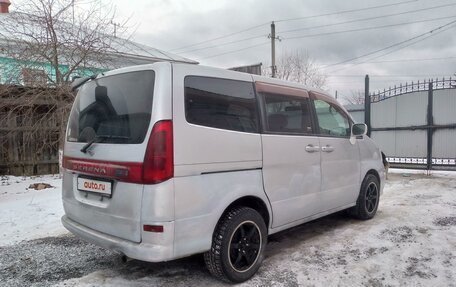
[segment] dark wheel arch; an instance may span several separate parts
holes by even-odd
[[[366,174],[364,177],[364,180],[367,176],[367,175],[371,174],[375,176],[377,179],[380,185],[381,183],[381,181],[379,173],[374,169],[370,169]]]
[[[247,207],[251,208],[255,210],[262,216],[267,228],[269,228],[270,223],[271,221],[271,217],[269,211],[266,204],[263,200],[258,197],[254,196],[245,196],[236,200],[229,205],[220,216],[218,224],[225,214],[231,210],[237,207]]]

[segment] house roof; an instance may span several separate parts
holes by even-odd
[[[198,64],[198,62],[190,59],[155,48],[129,40],[110,35],[106,35],[106,37],[110,37],[112,51],[108,52],[110,54],[116,56],[126,64],[133,65],[151,63],[161,61],[180,62],[185,63]],[[20,39],[17,34],[13,35],[3,26],[6,24],[15,25],[30,26],[24,28],[31,29],[39,29],[39,27],[33,27],[33,23],[30,21],[26,23],[28,18],[26,14],[17,12],[12,12],[10,13],[0,13],[0,43],[5,42],[6,38],[20,41],[25,39]],[[13,16],[20,16],[18,17],[11,17]]]
[[[174,62],[190,63],[194,64],[198,64],[198,62],[187,58],[158,49],[142,44],[129,40],[121,38],[113,37],[112,45],[117,54],[125,55],[125,56],[139,59],[141,58],[145,60],[149,59],[152,61],[157,61],[164,60]]]

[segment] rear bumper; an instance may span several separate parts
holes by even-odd
[[[64,227],[77,236],[87,241],[96,245],[122,253],[131,258],[151,262],[160,262],[175,259],[173,256],[173,240],[165,240],[169,242],[164,242],[164,240],[160,240],[160,244],[152,244],[143,242],[137,243],[106,234],[84,226],[70,219],[66,216],[62,216],[61,220]],[[164,229],[174,230],[174,222],[168,222]]]

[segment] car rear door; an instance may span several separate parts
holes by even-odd
[[[271,203],[273,214],[273,227],[278,227],[315,214],[319,212],[321,203],[320,196],[320,157],[319,140],[317,136],[313,134],[314,128],[312,121],[309,95],[305,90],[257,82],[256,87],[261,102],[263,123],[262,143],[263,149],[263,174],[264,188]]]
[[[166,112],[154,110],[161,108],[158,102],[166,92],[171,103],[170,90],[166,86],[171,86],[171,64],[160,64],[155,69],[129,70],[104,76],[87,83],[81,87],[71,112],[64,151],[63,194],[63,203],[66,215],[70,219],[84,226],[104,233],[135,242],[141,242],[141,208],[143,196],[142,168],[149,136],[155,122],[163,118]],[[86,151],[80,151],[92,141]]]

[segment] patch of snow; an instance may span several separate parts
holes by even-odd
[[[456,172],[431,171],[431,177],[420,171],[391,169],[376,217],[367,221],[361,221],[339,214],[328,216],[274,235],[270,236],[263,265],[253,278],[239,286],[429,286],[453,286],[456,281]],[[79,247],[69,244],[66,250],[74,250],[68,255],[76,257],[57,270],[71,279],[57,282],[58,286],[227,286],[210,276],[204,267],[201,257],[189,258],[163,263],[152,263],[133,261],[123,265],[112,261],[106,266],[106,258],[101,255],[109,252],[87,244],[78,243]],[[59,221],[63,211],[61,200],[61,179],[57,176],[46,176],[33,178],[13,177],[0,177],[0,246],[11,245],[23,240],[67,233]],[[77,268],[78,264],[86,263],[88,259],[84,257],[77,261],[81,254],[78,249],[102,252],[91,257],[98,267],[82,272]],[[56,188],[39,190],[27,190],[28,185],[37,182],[49,183]],[[47,239],[51,240],[58,239],[64,247],[70,241],[78,241],[71,236]],[[45,253],[57,262],[62,252],[58,254]],[[27,266],[18,258],[18,266]],[[40,270],[41,278],[48,270]],[[32,281],[23,281],[35,285]]]
[[[47,175],[43,176],[26,177],[4,176],[0,176],[0,246],[5,246],[17,243],[24,240],[29,240],[42,237],[59,235],[67,232],[61,224],[60,219],[64,212],[61,199],[61,178],[57,175]],[[29,189],[29,186],[35,183],[46,183],[54,187],[39,190]]]
[[[266,257],[260,270],[252,279],[237,286],[452,286],[456,280],[456,190],[456,172],[436,172],[430,177],[421,172],[399,171],[393,170],[387,182],[377,215],[374,219],[366,221],[355,220],[339,214],[326,217],[271,236],[266,251]],[[184,266],[184,276],[168,276],[164,278],[153,270],[166,268],[166,263],[156,264],[154,269],[145,263],[143,272],[137,267],[131,267],[132,272],[140,273],[136,276],[119,275],[115,270],[99,270],[80,278],[75,278],[61,282],[58,286],[180,286],[227,286],[222,283],[211,279],[208,273],[202,273],[200,269],[190,270]],[[173,267],[179,269],[179,263],[175,263]],[[406,172],[410,176],[401,176]]]

